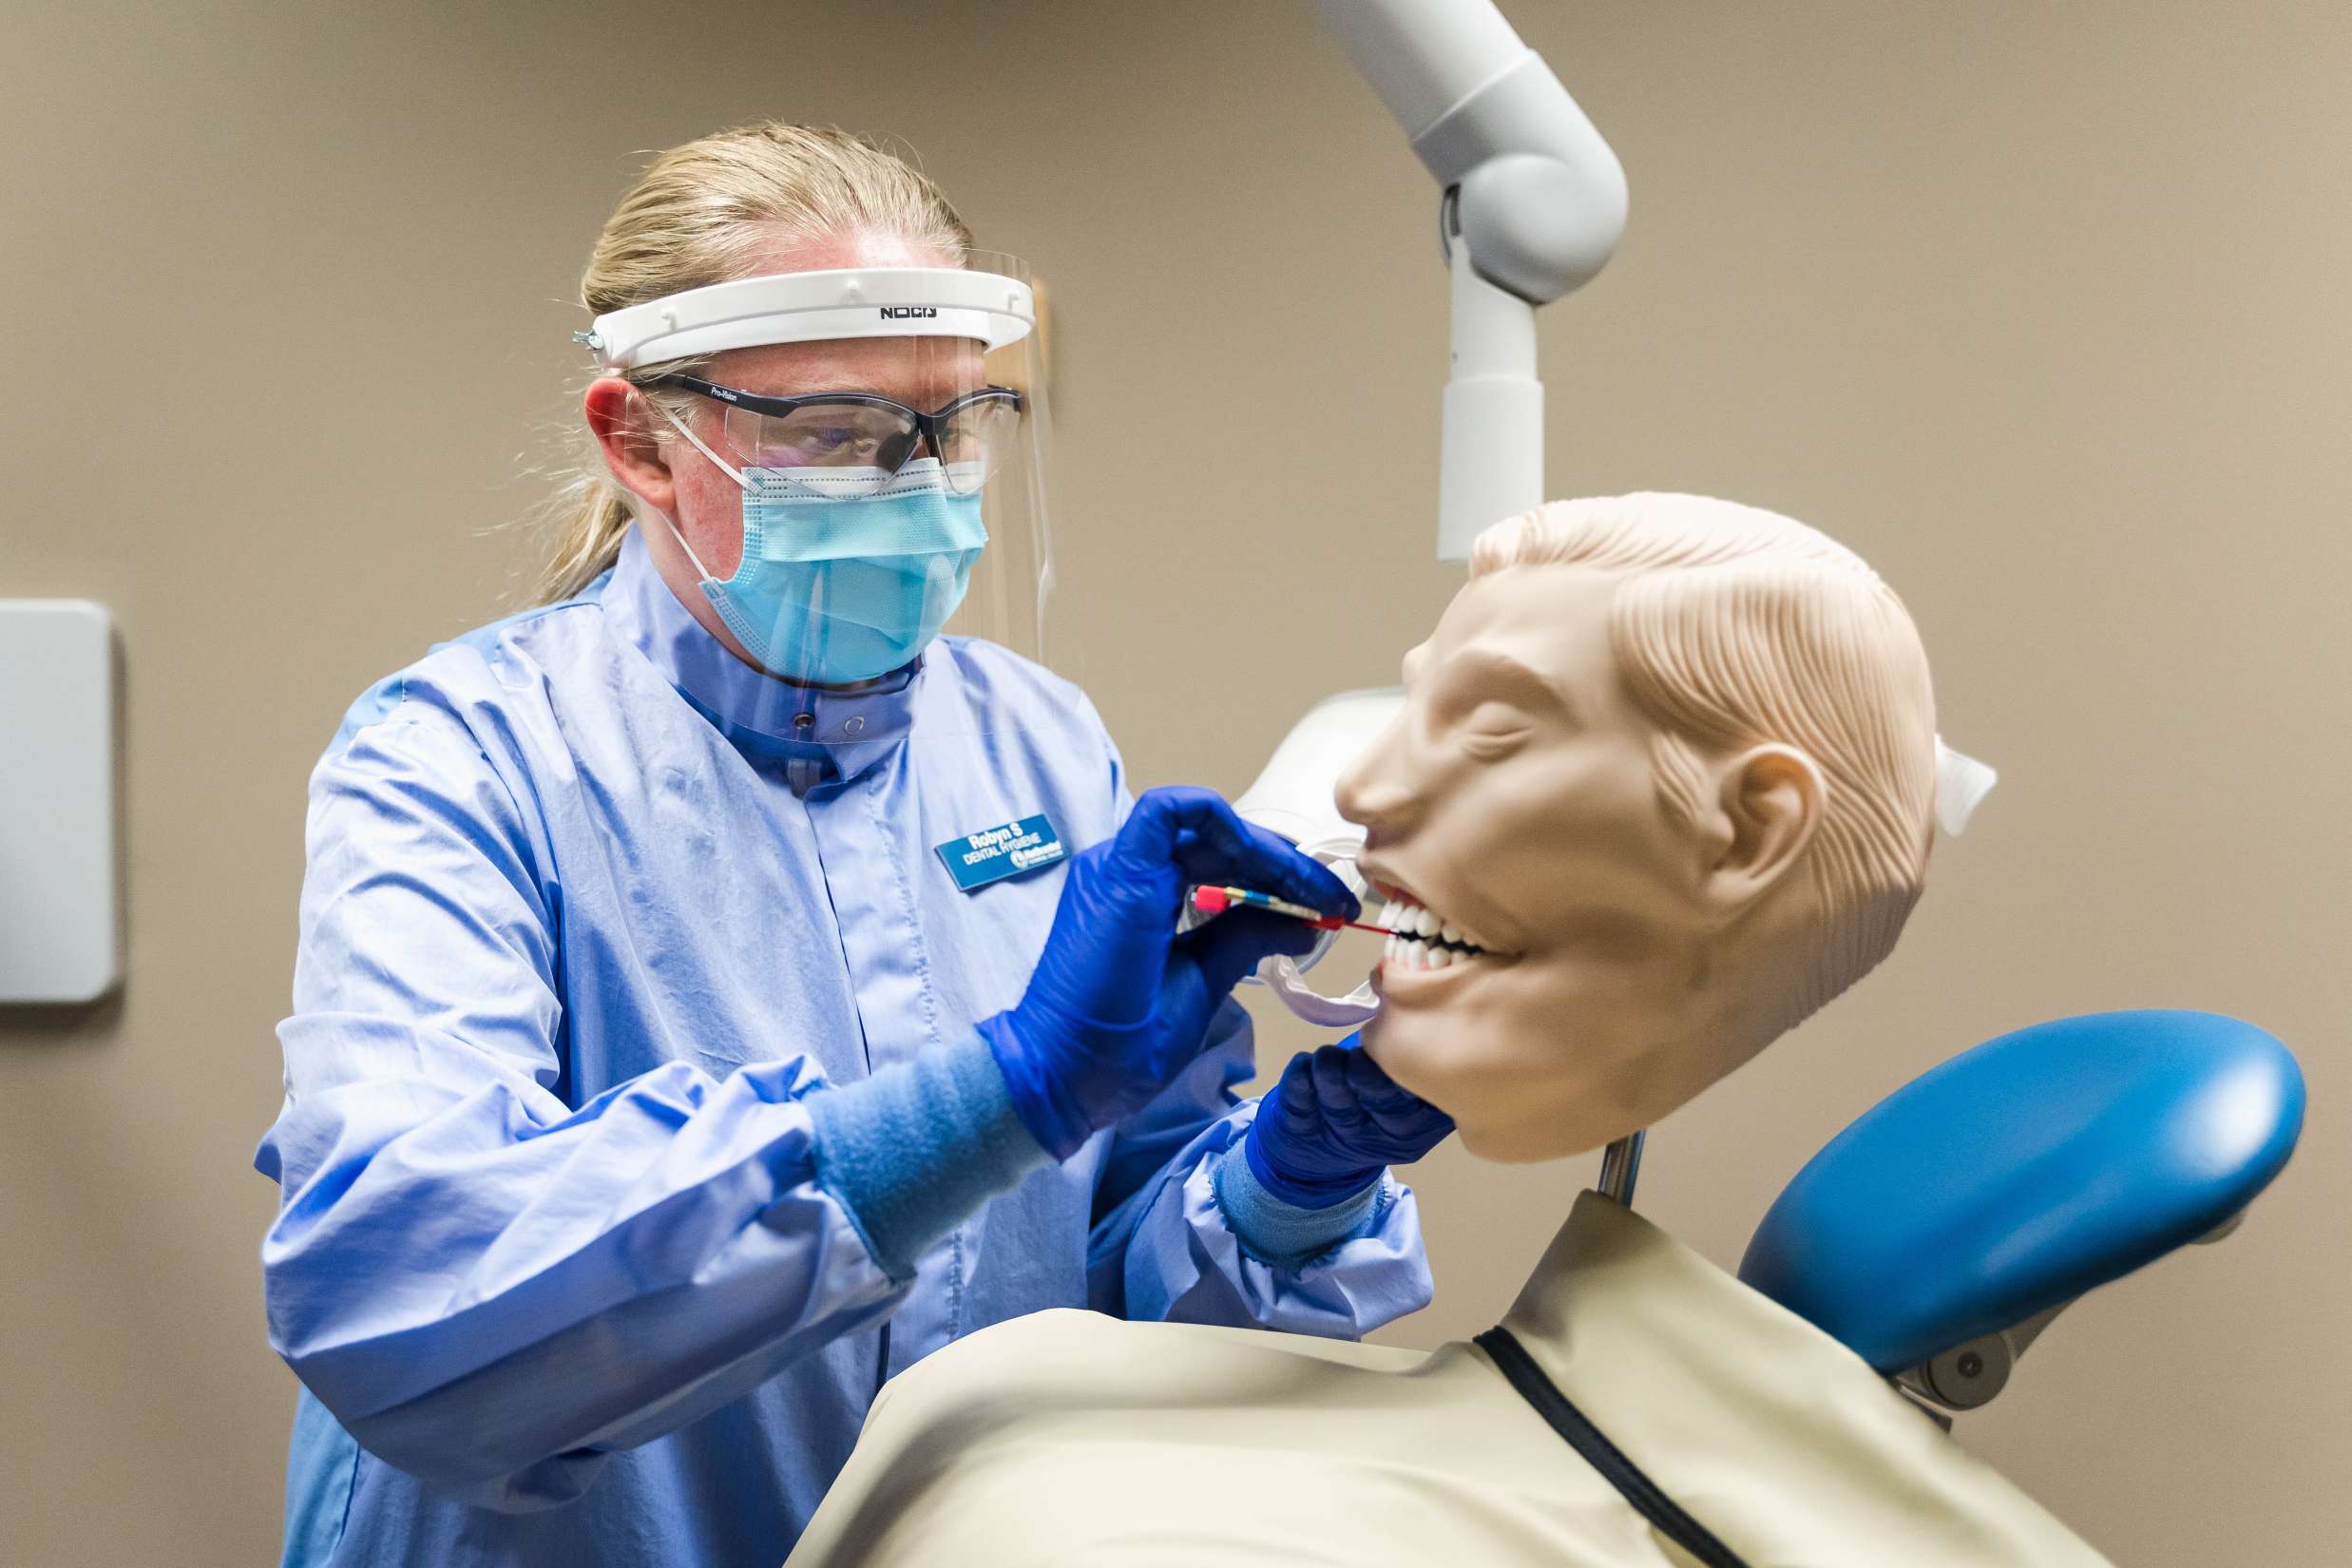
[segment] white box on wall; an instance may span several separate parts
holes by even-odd
[[[122,975],[118,893],[113,623],[105,607],[86,601],[0,600],[0,1004],[87,1004],[111,990]]]

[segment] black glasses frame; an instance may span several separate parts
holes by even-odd
[[[925,441],[934,455],[944,458],[944,434],[947,422],[967,408],[985,403],[1009,402],[1017,414],[1025,412],[1025,396],[1016,389],[991,385],[960,396],[928,414],[896,400],[873,393],[837,392],[782,397],[759,394],[721,386],[683,373],[671,373],[649,382],[652,387],[674,387],[765,416],[785,417],[803,408],[833,406],[870,407],[893,411],[913,421],[914,428],[896,453],[877,452],[877,466],[894,477]]]

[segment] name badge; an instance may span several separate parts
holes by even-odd
[[[935,851],[961,889],[968,894],[989,884],[1058,863],[1066,857],[1065,849],[1045,814],[1039,814],[960,837],[935,847]]]

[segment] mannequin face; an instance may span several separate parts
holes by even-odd
[[[1489,1160],[1536,1160],[1589,1151],[1657,1119],[1735,1066],[1691,1020],[1724,999],[1709,994],[1721,937],[1804,849],[1820,787],[1810,761],[1787,747],[1764,746],[1710,763],[1709,810],[1681,822],[1661,804],[1651,757],[1656,728],[1624,690],[1607,637],[1608,605],[1623,576],[1578,565],[1517,566],[1471,580],[1405,666],[1406,705],[1338,782],[1338,808],[1368,832],[1360,868],[1381,894],[1425,908],[1482,950],[1436,968],[1391,955],[1375,979],[1384,1010],[1364,1031],[1366,1045],[1395,1080],[1455,1116],[1466,1147]]]

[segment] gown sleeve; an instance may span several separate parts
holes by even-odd
[[[1217,1192],[1217,1167],[1229,1152],[1234,1160],[1259,1101],[1237,1093],[1254,1075],[1253,1032],[1248,1012],[1229,997],[1213,1016],[1203,1051],[1189,1069],[1141,1111],[1103,1136],[1110,1140],[1097,1181],[1088,1262],[1090,1306],[1124,1318],[1265,1328],[1350,1340],[1428,1305],[1434,1291],[1412,1192],[1386,1174],[1375,1197],[1352,1230],[1306,1259],[1268,1259],[1236,1233]],[[1121,821],[1131,801],[1118,752],[1110,747],[1110,766]]]
[[[555,969],[561,895],[538,873],[527,817],[466,727],[446,711],[410,700],[342,736],[313,774],[293,1011],[279,1027],[287,1099],[255,1160],[281,1188],[280,1209],[261,1249],[269,1334],[275,1349],[359,1444],[441,1490],[484,1505],[516,1510],[563,1502],[583,1491],[606,1452],[647,1441],[738,1397],[798,1356],[889,1313],[908,1288],[875,1261],[847,1210],[820,1182],[809,1099],[824,1082],[806,1055],[792,1053],[718,1077],[674,1061],[574,1108],[562,1096],[564,1007]]]
[[[1253,1076],[1251,1025],[1247,1013],[1229,999],[1212,1024],[1213,1044],[1169,1090],[1117,1130],[1098,1185],[1089,1272],[1091,1305],[1132,1319],[1264,1328],[1350,1340],[1427,1305],[1434,1292],[1413,1194],[1389,1175],[1358,1225],[1306,1260],[1266,1259],[1237,1233],[1216,1191],[1219,1161],[1235,1158],[1259,1100],[1239,1099],[1236,1087]]]

